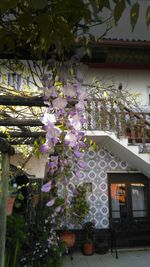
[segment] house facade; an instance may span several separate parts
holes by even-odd
[[[84,184],[87,189],[87,197],[90,207],[90,211],[86,219],[88,221],[94,221],[97,230],[109,232],[112,221],[121,224],[123,220],[128,220],[132,226],[137,222],[149,222],[150,214],[150,155],[149,144],[150,138],[149,134],[150,124],[150,77],[149,72],[150,66],[149,62],[150,54],[149,42],[108,40],[103,40],[99,45],[91,47],[92,53],[92,59],[84,55],[82,63],[86,66],[85,79],[88,84],[94,79],[101,80],[109,84],[113,84],[114,90],[124,90],[136,96],[137,105],[137,109],[132,109],[132,105],[128,106],[127,103],[120,103],[115,97],[115,95],[109,97],[105,96],[100,99],[91,101],[88,104],[87,121],[85,134],[89,140],[92,139],[97,145],[97,149],[86,151],[83,159],[87,164],[87,169],[80,169],[80,179],[72,175],[69,181],[68,188],[68,201],[71,197],[70,184],[72,188],[79,184]],[[46,159],[42,159],[38,160],[32,157],[25,166],[26,172],[36,178],[44,178],[45,174]],[[11,159],[11,163],[17,166],[22,161],[21,156],[14,155]],[[63,184],[58,181],[58,192],[61,196],[63,192]],[[126,134],[128,126],[130,134]],[[145,227],[144,225],[139,227]]]

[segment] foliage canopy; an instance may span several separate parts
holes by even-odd
[[[118,1],[114,0],[77,0],[75,1],[69,0],[0,0],[0,53],[4,56],[9,56],[34,58],[39,57],[50,56],[55,53],[62,56],[64,52],[69,51],[75,47],[79,41],[82,45],[86,45],[94,38],[92,35],[90,30],[92,26],[108,22],[110,20],[117,23],[121,17],[126,7],[130,7],[130,20],[133,31],[139,15],[140,6],[138,2],[134,2],[134,4],[129,0],[122,0]],[[146,14],[146,23],[148,27],[150,23],[150,7],[148,7]],[[109,11],[110,17],[108,18],[104,17],[104,9]]]

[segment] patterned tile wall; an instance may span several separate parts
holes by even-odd
[[[68,185],[71,184],[72,186],[84,183],[92,183],[92,192],[87,192],[87,196],[90,206],[90,212],[85,220],[90,221],[94,220],[97,229],[109,228],[109,222],[108,217],[109,219],[108,196],[107,173],[109,171],[114,171],[118,170],[122,171],[129,170],[130,168],[127,162],[124,161],[115,156],[111,151],[108,151],[104,148],[99,148],[97,152],[93,151],[89,151],[85,153],[84,160],[88,166],[85,170],[81,169],[80,172],[80,178],[78,178],[73,175],[71,177]],[[61,195],[63,191],[63,186],[60,182],[58,185],[58,191]],[[71,193],[68,187],[68,202],[71,198]]]

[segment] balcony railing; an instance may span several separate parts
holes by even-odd
[[[121,103],[114,99],[110,98],[108,99],[105,98],[101,99],[93,99],[87,102],[86,116],[87,122],[85,126],[87,130],[97,130],[115,132],[119,138],[120,136],[128,137],[129,143],[134,144],[138,143],[141,144],[143,148],[141,152],[147,152],[147,143],[150,143],[150,113],[142,112],[135,112],[131,109],[125,106]]]

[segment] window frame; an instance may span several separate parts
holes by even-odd
[[[108,187],[109,205],[109,213],[110,219],[115,220],[121,220],[121,215],[120,218],[113,218],[112,216],[111,197],[111,184],[117,184],[115,183],[125,184],[126,188],[126,194],[127,208],[128,218],[134,220],[139,220],[145,218],[145,219],[150,218],[150,179],[148,178],[144,175],[140,173],[131,173],[127,172],[129,173],[108,173]],[[131,186],[132,183],[137,184],[141,184],[139,183],[146,185],[146,189],[147,209],[147,215],[144,217],[133,217],[132,201]]]

